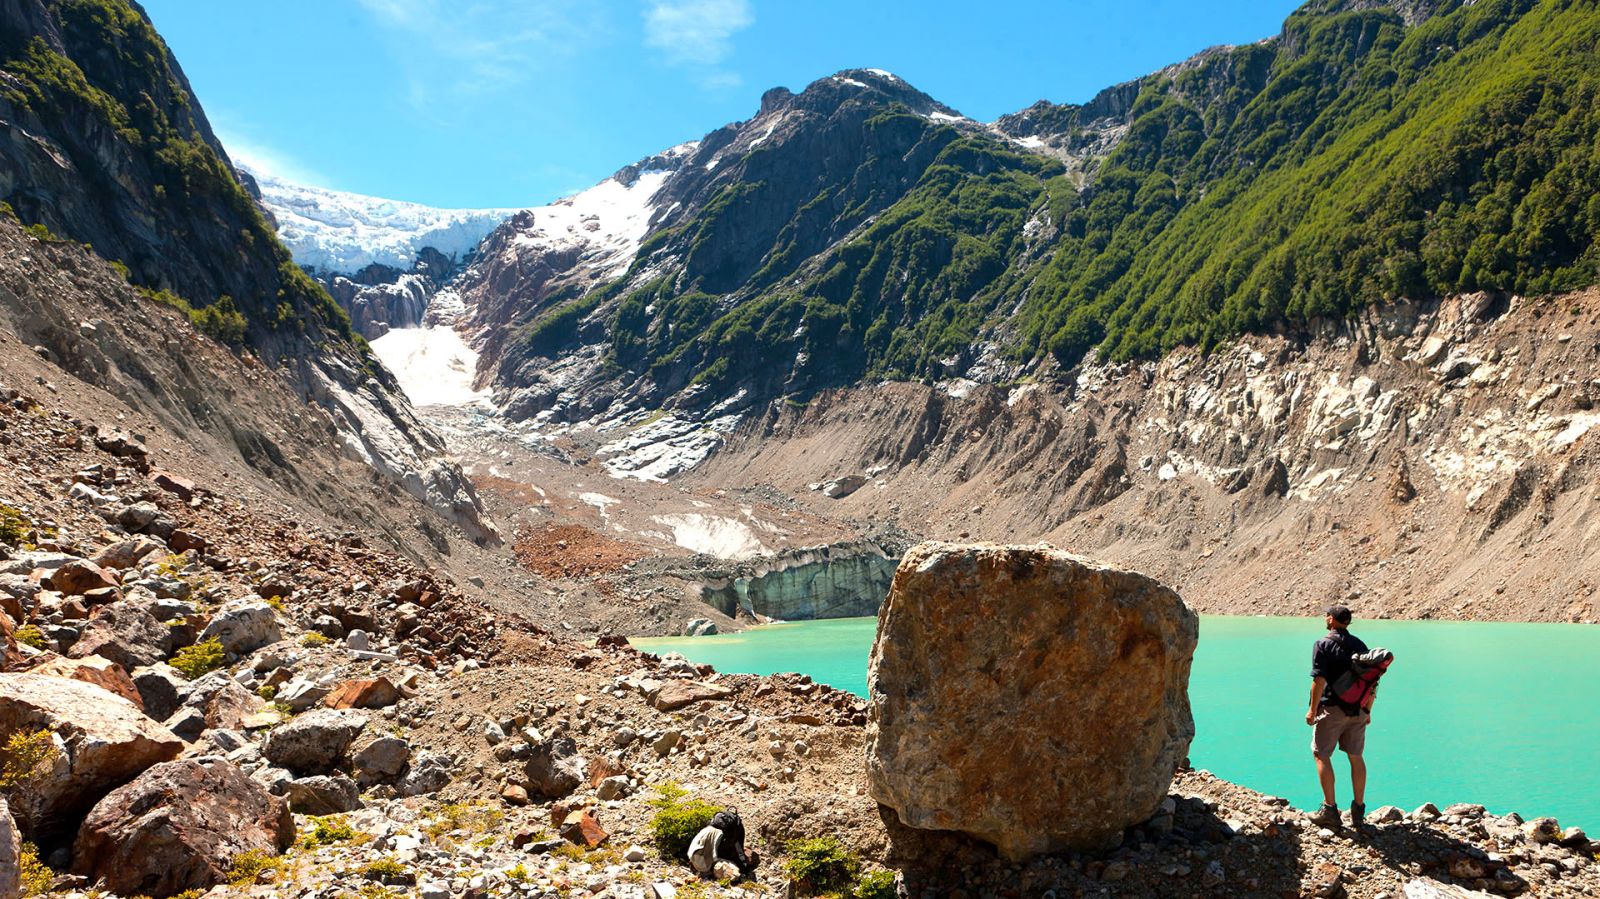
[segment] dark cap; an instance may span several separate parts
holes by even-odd
[[[1353,616],[1351,610],[1346,606],[1339,604],[1330,605],[1326,610],[1326,615],[1332,618],[1337,622],[1344,625],[1348,625],[1352,620]]]

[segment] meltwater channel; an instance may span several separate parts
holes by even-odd
[[[1384,645],[1396,653],[1395,666],[1384,679],[1367,740],[1369,808],[1391,803],[1408,810],[1424,803],[1482,803],[1493,812],[1556,816],[1564,824],[1600,828],[1600,627],[1558,624],[1358,621],[1351,630],[1372,646]],[[1298,808],[1312,808],[1319,800],[1304,717],[1308,697],[1311,645],[1323,632],[1320,619],[1202,616],[1200,638],[1189,685],[1197,731],[1190,755],[1193,765],[1254,789],[1290,799]],[[877,620],[858,618],[770,625],[742,633],[709,637],[633,639],[640,650],[677,653],[729,673],[801,672],[837,688],[865,695],[867,659]],[[1341,803],[1348,803],[1348,768],[1338,763]]]

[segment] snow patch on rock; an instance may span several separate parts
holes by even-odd
[[[757,535],[748,525],[736,519],[696,513],[682,513],[667,515],[653,516],[653,521],[671,529],[674,543],[689,550],[725,559],[738,560],[769,554],[768,550]]]
[[[508,245],[514,248],[556,249],[578,248],[586,255],[585,264],[607,276],[623,273],[632,261],[647,230],[653,209],[652,198],[671,173],[663,170],[642,171],[630,185],[612,178],[582,192],[548,205],[527,210],[532,218],[525,224],[518,224],[517,236]]]
[[[434,325],[420,328],[394,329],[371,343],[374,353],[393,374],[414,406],[439,405],[468,405],[489,400],[490,390],[474,390],[473,383],[478,356],[454,329],[447,326]]]
[[[602,463],[611,477],[663,482],[670,477],[694,467],[723,443],[724,435],[736,427],[741,415],[728,414],[703,422],[668,415],[637,428],[626,436],[601,446],[599,453],[611,456]]]

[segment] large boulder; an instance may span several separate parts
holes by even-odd
[[[525,773],[529,792],[547,800],[560,799],[572,793],[586,782],[587,762],[583,757],[578,755],[575,741],[567,737],[554,737],[532,745],[525,766]]]
[[[309,815],[327,815],[353,811],[362,808],[357,784],[348,777],[340,774],[327,775],[315,775],[289,781],[286,785],[285,793],[294,812]]]
[[[115,576],[105,569],[89,561],[79,559],[64,564],[50,575],[52,588],[66,595],[81,595],[93,590],[119,587],[119,583]]]
[[[225,604],[212,618],[200,636],[200,640],[217,639],[226,651],[237,654],[244,654],[280,640],[281,631],[275,610],[264,601],[247,600]]]
[[[120,602],[100,608],[84,628],[80,637],[67,653],[74,659],[97,655],[110,660],[129,670],[158,663],[170,657],[173,647],[172,629],[152,614],[142,603]]]
[[[120,541],[107,546],[90,559],[92,563],[103,568],[122,570],[135,568],[147,557],[165,548],[161,542],[153,538],[141,535]]]
[[[167,719],[183,705],[193,688],[190,682],[178,671],[165,663],[159,663],[152,666],[136,669],[131,674],[132,681],[141,698],[146,714],[158,721]]]
[[[363,737],[364,745],[358,745],[352,756],[352,766],[357,782],[362,786],[369,786],[389,781],[401,774],[405,769],[410,757],[411,747],[405,740],[394,736],[381,736],[370,739]]]
[[[380,676],[375,678],[346,680],[338,685],[324,701],[328,707],[338,709],[365,708],[381,708],[393,705],[401,698],[399,691],[388,678]]]
[[[367,717],[359,712],[323,708],[308,712],[273,730],[263,745],[263,754],[273,763],[302,775],[328,773],[340,761],[367,723]]]
[[[141,695],[127,671],[117,664],[99,656],[92,655],[82,658],[56,658],[30,669],[30,673],[76,680],[98,686],[126,699],[142,710],[144,706]]]
[[[191,743],[203,730],[217,728],[235,730],[244,729],[249,718],[257,712],[262,704],[262,699],[242,686],[225,671],[215,671],[192,683],[182,705],[168,720],[168,727]],[[178,718],[188,718],[190,727],[198,726],[199,730],[192,733],[183,733],[171,721]]]
[[[1117,844],[1123,831],[1155,814],[1194,735],[1187,686],[1199,619],[1175,592],[1145,575],[1113,568],[1046,547],[927,543],[913,548],[901,561],[881,615],[869,665],[868,769],[870,794],[912,828],[963,831],[995,845],[1010,860],[1059,850],[1102,850]]]
[[[172,759],[182,751],[184,742],[139,711],[131,702],[100,687],[74,680],[25,673],[0,675],[0,734],[42,731],[50,732],[57,751],[50,765],[23,789],[12,793],[12,811],[25,834],[34,841],[48,846],[69,835],[77,819],[111,790],[131,780],[152,765]]]
[[[94,807],[80,828],[73,852],[72,870],[116,895],[164,897],[192,889],[204,890],[224,880],[234,856],[244,851],[281,852],[293,843],[294,827],[289,806],[228,762],[215,756],[167,762],[150,768],[132,782],[110,793]]]

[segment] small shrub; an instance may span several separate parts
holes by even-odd
[[[511,880],[520,883],[529,881],[531,877],[529,872],[524,864],[520,862],[517,865],[505,871],[505,875]]]
[[[702,800],[689,798],[686,790],[674,782],[667,782],[657,787],[657,796],[648,801],[656,810],[649,825],[653,844],[664,859],[686,864],[688,849],[695,835],[708,824],[718,808]]]
[[[361,873],[369,879],[383,881],[398,879],[404,877],[407,872],[406,866],[391,857],[370,862],[361,869]]]
[[[37,897],[47,895],[54,881],[54,874],[39,858],[37,847],[31,843],[22,843],[19,859],[21,894],[25,897]]]
[[[60,239],[48,229],[48,227],[41,223],[36,223],[27,226],[25,230],[31,236],[39,240],[46,242],[56,242]]]
[[[181,649],[169,660],[170,664],[188,679],[192,680],[221,667],[225,662],[225,651],[216,637]]]
[[[330,638],[318,632],[307,632],[301,638],[299,642],[302,647],[311,648],[315,648],[325,646],[332,642]]]
[[[861,870],[861,861],[855,854],[846,849],[838,839],[833,837],[819,837],[789,842],[785,847],[791,857],[784,865],[785,874],[795,883],[800,894],[813,896],[840,892],[851,889]]]
[[[312,849],[323,846],[355,841],[368,835],[354,829],[344,818],[336,816],[319,817],[313,816],[308,819],[310,827],[300,838],[301,848]]]
[[[0,748],[0,791],[10,791],[29,782],[55,759],[57,751],[53,737],[49,731],[41,729],[36,731],[18,731],[11,734]]]
[[[119,260],[109,260],[109,264],[118,274],[124,281],[130,281],[132,276],[131,271],[127,265]]]
[[[24,541],[32,529],[32,524],[29,520],[20,510],[4,504],[0,504],[0,543],[12,545],[17,545]]]
[[[278,688],[274,685],[266,684],[257,688],[256,692],[259,697],[265,700],[271,701],[275,698]]]
[[[230,885],[244,887],[275,879],[282,867],[282,859],[264,850],[249,850],[236,854],[232,859],[227,877],[227,881]]]
[[[15,640],[19,643],[27,645],[35,649],[43,650],[47,648],[47,641],[42,631],[37,626],[30,624],[18,628],[14,633]]]
[[[504,812],[497,808],[477,803],[455,803],[442,806],[435,820],[424,829],[433,838],[455,831],[463,831],[474,834],[487,832],[496,828],[504,819]]]
[[[850,893],[852,899],[893,899],[896,895],[894,872],[886,870],[877,870],[863,874]]]

